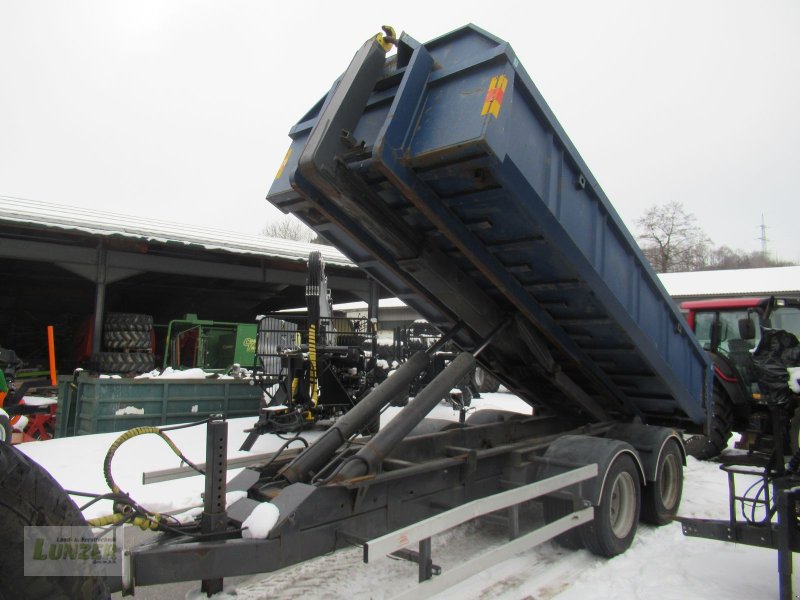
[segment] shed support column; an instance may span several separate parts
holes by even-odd
[[[94,323],[92,343],[92,356],[95,357],[100,351],[102,338],[104,318],[104,311],[106,284],[107,268],[107,255],[102,241],[99,241],[97,249],[97,270],[95,279],[96,289]]]

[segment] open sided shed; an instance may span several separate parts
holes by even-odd
[[[32,360],[46,352],[45,325],[55,324],[60,369],[70,369],[73,344],[92,315],[100,322],[105,311],[151,313],[158,325],[189,313],[196,313],[200,318],[220,321],[251,322],[260,314],[303,304],[308,255],[313,250],[321,251],[335,302],[370,299],[370,286],[377,295],[376,284],[333,247],[225,232],[127,215],[122,215],[4,197],[0,199],[0,345],[15,349],[20,356]]]

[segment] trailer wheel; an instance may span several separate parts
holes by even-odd
[[[3,410],[0,414],[0,442],[11,443],[12,431],[9,417]]]
[[[706,460],[716,457],[725,449],[732,434],[733,420],[733,409],[730,398],[716,382],[713,387],[713,403],[712,416],[709,436],[699,436],[687,441],[687,450],[690,455],[700,460]]]
[[[86,526],[86,522],[75,504],[56,481],[40,466],[9,444],[0,444],[0,529],[2,536],[0,555],[0,598],[8,599],[15,598],[47,599],[54,598],[108,598],[109,594],[104,577],[99,576],[41,577],[24,577],[24,527],[29,525],[44,526],[70,525]]]
[[[641,489],[639,473],[635,463],[629,455],[623,453],[612,463],[607,472],[599,505],[594,508],[594,520],[581,527],[581,536],[585,547],[595,554],[609,558],[620,554],[629,548],[634,538],[638,525],[640,509],[640,493]]]
[[[546,522],[550,523],[573,512],[574,510],[572,501],[560,498],[545,497],[543,501],[543,511]],[[567,549],[572,550],[582,549],[584,546],[581,538],[580,527],[568,530],[553,539],[557,544]]]
[[[795,410],[789,424],[789,447],[792,454],[796,453],[800,447],[800,407],[795,409]]]
[[[655,480],[644,487],[642,501],[641,518],[642,522],[658,526],[665,525],[672,522],[677,513],[682,495],[683,475],[683,469],[681,453],[676,440],[668,440],[659,459]]]
[[[499,381],[481,367],[477,366],[473,372],[471,382],[474,389],[479,393],[493,393],[498,391],[500,385]]]

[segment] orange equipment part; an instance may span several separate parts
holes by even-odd
[[[49,357],[50,372],[51,386],[57,386],[57,377],[55,359],[54,330],[52,324],[47,326]]]

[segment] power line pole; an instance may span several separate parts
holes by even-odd
[[[760,226],[761,236],[757,239],[761,241],[761,249],[762,255],[765,260],[768,258],[768,254],[767,245],[768,239],[766,235],[766,231],[767,227],[765,224],[764,216],[762,212],[761,219],[761,224]]]

